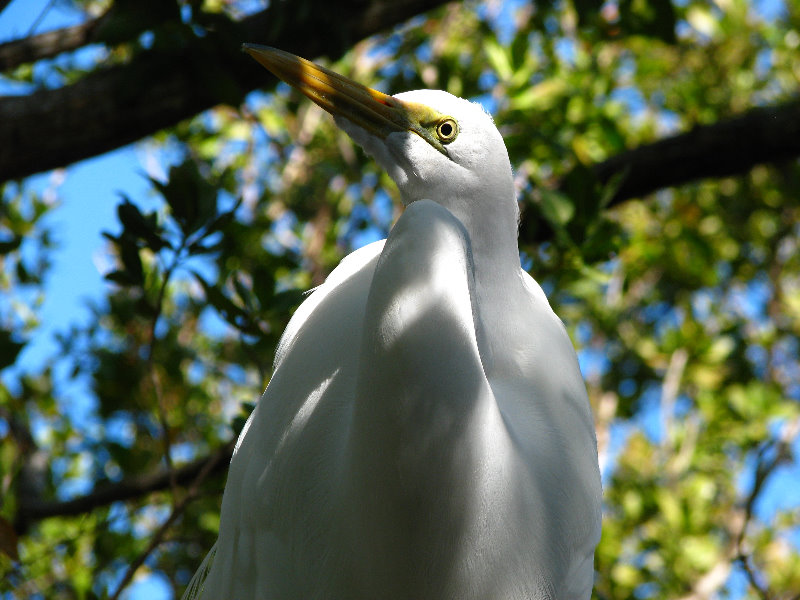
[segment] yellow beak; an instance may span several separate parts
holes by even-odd
[[[429,107],[419,103],[405,102],[351,80],[337,73],[290,53],[266,46],[254,44],[243,44],[243,49],[280,79],[297,89],[329,113],[343,117],[382,139],[394,132],[411,131],[419,135],[443,154],[447,155],[446,149],[435,135],[435,127],[445,116]]]

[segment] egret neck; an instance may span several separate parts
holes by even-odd
[[[474,282],[476,325],[480,352],[487,378],[517,373],[520,367],[507,359],[514,359],[515,353],[498,352],[499,347],[513,348],[526,342],[522,337],[524,330],[508,317],[526,298],[520,274],[520,262],[517,238],[518,212],[510,169],[505,177],[499,177],[495,170],[494,177],[481,178],[483,183],[491,178],[492,186],[479,186],[468,194],[453,198],[430,198],[449,210],[464,225],[469,239],[473,269]],[[484,204],[487,210],[476,211],[474,204]]]

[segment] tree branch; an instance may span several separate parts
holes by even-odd
[[[443,4],[445,0],[350,0],[335,6],[322,0],[316,0],[307,9],[305,19],[297,19],[295,3],[275,2],[268,9],[237,22],[220,20],[201,37],[188,36],[185,45],[169,52],[155,49],[138,54],[127,64],[94,71],[74,84],[51,90],[41,90],[27,96],[0,98],[0,177],[0,182],[58,167],[117,148],[163,129],[220,103],[239,104],[247,93],[257,87],[276,83],[253,61],[238,51],[243,41],[265,42],[307,57],[323,55],[338,56],[359,40],[396,25],[418,14]]]
[[[92,42],[92,35],[103,17],[99,17],[80,24],[27,37],[6,42],[0,44],[0,72],[6,72],[22,64],[28,63],[47,58],[51,58],[63,52],[74,50]]]
[[[162,470],[158,472],[131,478],[115,483],[105,485],[85,495],[66,501],[47,501],[29,502],[21,506],[15,520],[14,528],[21,536],[35,522],[51,517],[60,516],[73,516],[83,514],[102,506],[106,506],[114,502],[132,500],[153,492],[170,488],[171,477],[168,470]],[[181,486],[190,485],[200,473],[212,474],[224,471],[227,467],[233,452],[235,441],[231,440],[223,446],[205,456],[174,470],[174,481]]]
[[[611,200],[611,205],[636,197],[641,197],[663,188],[676,186],[693,180],[742,174],[758,164],[782,162],[800,156],[800,101],[794,101],[783,105],[757,108],[731,119],[696,127],[690,131],[622,153],[591,167],[600,183],[604,184],[620,174],[623,180]]]
[[[590,207],[600,201],[600,194],[592,189],[592,174],[586,175],[579,171],[591,170],[596,184],[618,186],[604,208],[613,206],[633,198],[639,198],[664,188],[678,186],[695,180],[744,174],[758,164],[778,163],[800,157],[800,99],[782,105],[756,108],[733,118],[702,126],[698,126],[689,131],[626,151],[594,165],[582,166],[563,177],[557,185],[558,190],[574,197],[576,182],[587,189],[577,189],[578,193],[587,192],[585,198],[576,199],[578,205],[588,202]],[[530,243],[549,237],[552,233],[537,226],[540,216],[537,210],[528,209],[523,212],[520,227],[520,240]],[[572,174],[581,176],[574,180]]]

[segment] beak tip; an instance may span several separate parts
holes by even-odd
[[[253,56],[274,50],[273,48],[264,45],[251,43],[242,43],[241,47],[241,51],[249,54]]]

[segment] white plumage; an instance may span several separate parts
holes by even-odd
[[[516,237],[518,214],[508,154],[491,117],[479,106],[439,91],[415,91],[389,98],[278,50],[249,46],[252,56],[337,116],[337,123],[387,170],[400,189],[406,209],[386,239],[351,253],[295,313],[279,345],[273,378],[241,434],[231,465],[223,500],[219,540],[186,596],[218,600],[324,599],[525,599],[580,600],[591,596],[593,555],[600,533],[600,482],[592,417],[575,354],[567,334],[537,283],[521,269]]]

